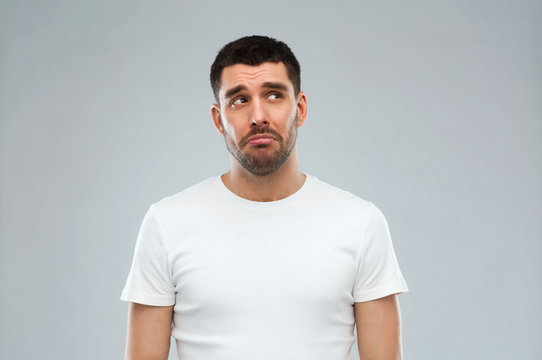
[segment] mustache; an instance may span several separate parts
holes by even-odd
[[[240,142],[241,146],[245,146],[248,142],[250,137],[254,136],[255,135],[265,134],[269,134],[273,136],[278,142],[282,142],[283,139],[281,135],[276,131],[275,130],[263,127],[259,127],[253,129],[242,138]]]

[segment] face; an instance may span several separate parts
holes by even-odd
[[[214,124],[219,132],[224,136],[227,148],[231,154],[244,169],[254,175],[264,176],[272,173],[281,167],[288,159],[295,147],[298,127],[304,123],[307,108],[305,95],[301,92],[296,96],[284,64],[267,62],[257,66],[252,66],[240,64],[229,66],[223,69],[219,94],[220,105],[214,104],[211,112]]]

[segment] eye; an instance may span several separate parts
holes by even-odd
[[[269,98],[274,100],[280,98],[281,96],[281,94],[279,93],[271,93],[269,96]]]
[[[246,102],[246,99],[242,97],[239,97],[231,101],[231,105],[238,105],[242,104]]]

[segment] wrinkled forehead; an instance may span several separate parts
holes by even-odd
[[[267,62],[254,66],[243,64],[237,64],[225,67],[222,72],[221,77],[221,82],[220,95],[221,97],[230,89],[234,87],[241,86],[248,88],[257,88],[263,86],[263,84],[271,82],[276,83],[284,83],[287,87],[293,91],[293,85],[288,76],[288,73],[285,65],[281,62],[278,63]]]

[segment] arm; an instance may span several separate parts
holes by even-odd
[[[357,338],[359,355],[361,360],[402,360],[401,339],[401,324],[399,306],[397,298],[395,294],[365,302],[354,302],[354,309],[357,331]]]
[[[153,306],[140,304],[131,302],[129,306],[128,321],[128,329],[127,334],[125,360],[167,360],[169,353],[171,333],[171,326],[173,311],[173,306]]]

